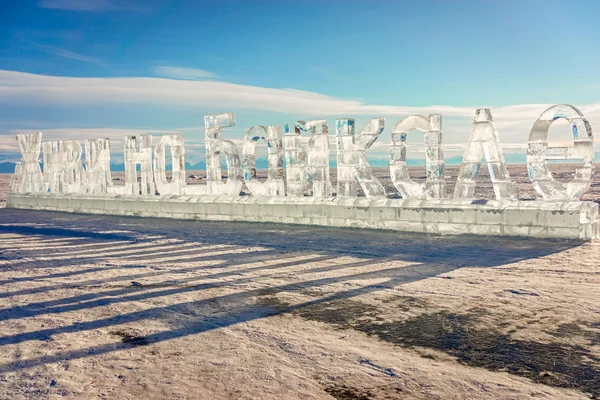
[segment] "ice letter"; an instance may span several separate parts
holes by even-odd
[[[554,105],[544,111],[534,124],[530,132],[527,156],[528,173],[536,191],[541,194],[544,200],[577,200],[589,189],[594,171],[592,163],[594,158],[593,138],[591,126],[578,109],[570,105]],[[565,160],[574,158],[583,160],[583,167],[576,170],[575,177],[572,181],[566,183],[555,181],[547,165],[547,159]],[[548,146],[548,133],[551,125],[556,119],[565,118],[571,125],[575,145],[566,147],[558,147]]]
[[[393,129],[390,150],[390,173],[392,181],[403,198],[416,198],[420,199],[431,198],[443,198],[445,194],[445,182],[444,161],[442,145],[442,135],[441,126],[442,116],[438,114],[432,114],[427,117],[420,115],[409,116],[399,121]],[[420,184],[415,182],[410,178],[406,162],[406,145],[407,133],[412,130],[418,130],[424,133],[426,156],[426,169],[427,173],[426,182]]]
[[[64,182],[64,193],[74,193],[85,192],[87,181],[85,171],[83,167],[81,159],[83,150],[79,141],[60,141],[60,149],[63,154]]]
[[[125,193],[135,195],[143,194],[141,195],[155,194],[153,182],[152,163],[152,135],[143,135],[139,136],[126,136],[124,146],[125,178]],[[141,178],[141,192],[140,189],[140,184],[137,179],[137,164],[140,164]]]
[[[41,149],[42,133],[39,132],[31,134],[20,134],[16,136],[22,155],[23,163],[20,168],[20,178],[19,182],[15,184],[16,192],[25,193],[29,192],[34,193],[42,192],[46,190],[46,186],[44,183],[43,177],[39,162],[39,157]],[[16,168],[15,173],[19,173]]]
[[[243,157],[242,167],[244,179],[248,188],[253,195],[262,196],[285,196],[285,189],[283,177],[283,163],[282,136],[281,127],[276,125],[266,127],[262,126],[255,126],[249,129],[245,136],[242,153]],[[256,142],[261,139],[266,141],[268,150],[268,178],[264,183],[257,180],[256,172]]]
[[[475,180],[479,172],[482,158],[485,156],[495,194],[496,200],[516,199],[516,190],[506,167],[497,132],[491,113],[489,109],[477,109],[474,119],[472,134],[467,143],[453,195],[453,199],[473,199],[476,182]]]
[[[367,197],[381,197],[385,196],[385,189],[374,175],[366,158],[366,152],[377,139],[384,128],[384,118],[373,118],[368,124],[364,131],[355,139],[355,119],[337,119],[336,124],[337,148],[337,197],[355,197],[357,194],[357,180]]]
[[[184,135],[180,134],[165,135],[160,138],[155,148],[154,165],[154,177],[157,189],[161,195],[177,195],[182,193],[182,188],[185,184],[185,162]],[[168,145],[170,147],[172,159],[172,175],[170,183],[166,176],[166,156],[165,152]]]
[[[312,183],[313,197],[331,197],[332,191],[330,179],[329,158],[330,153],[327,122],[323,120],[312,120],[307,122],[297,121],[293,127],[289,124],[285,125],[284,145],[286,160],[286,179],[288,195],[293,196],[303,196]],[[301,131],[311,130],[311,134],[305,149],[302,145]]]
[[[11,183],[11,187],[10,191],[14,193],[20,192],[20,188],[21,182],[23,178],[22,169],[23,171],[23,166],[22,162],[17,162],[15,165],[15,170],[13,176],[12,174]]]
[[[108,193],[108,187],[112,186],[112,180],[110,166],[110,138],[98,138],[98,139],[85,140],[86,162],[86,169],[88,176],[88,193],[95,194]]]
[[[42,144],[44,164],[43,178],[48,192],[55,193],[64,193],[65,175],[65,164],[64,157],[65,155],[61,147],[61,142],[57,141],[53,141],[49,142],[43,142]]]
[[[240,160],[239,154],[236,146],[232,141],[221,139],[220,135],[221,131],[224,127],[228,127],[235,126],[235,117],[233,113],[223,113],[225,114],[206,115],[204,119],[205,123],[206,166],[208,190],[208,194],[218,194],[239,195],[242,188]],[[222,182],[220,163],[220,154],[224,152],[228,171],[226,182]]]
[[[310,180],[307,170],[307,153],[302,144],[301,130],[305,130],[305,121],[298,121],[294,124],[284,124],[284,131],[283,142],[286,165],[286,178],[287,192],[288,196],[303,196],[310,184]]]

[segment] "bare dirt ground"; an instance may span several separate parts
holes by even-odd
[[[280,225],[143,219],[0,209],[0,399],[351,399],[567,399],[600,398],[600,242],[590,242],[420,235],[393,232]],[[522,167],[510,168],[521,198],[535,198]],[[597,183],[584,198],[592,200],[600,199]],[[479,194],[492,199],[483,176]],[[0,196],[7,190],[8,176],[0,176]]]

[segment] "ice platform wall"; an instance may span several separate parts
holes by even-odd
[[[440,234],[467,234],[591,240],[599,236],[598,204],[591,202],[501,201],[418,200],[349,198],[282,197],[236,196],[131,196],[65,194],[31,194],[9,193],[7,199],[7,208],[149,217],[219,221],[249,221],[341,227],[354,227]]]

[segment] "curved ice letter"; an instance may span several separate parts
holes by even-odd
[[[594,158],[593,139],[591,126],[578,109],[570,105],[554,105],[543,112],[534,124],[530,132],[527,155],[528,174],[536,191],[541,194],[544,200],[577,200],[589,189],[594,171],[592,163]],[[565,183],[555,181],[547,165],[547,159],[554,159],[563,160],[576,158],[583,159],[583,167],[576,170],[575,177],[572,181]],[[574,141],[574,146],[564,147],[556,147],[548,146],[548,133],[551,125],[556,119],[565,118],[571,125]]]
[[[181,194],[181,189],[185,184],[185,162],[184,135],[180,134],[163,135],[159,140],[155,147],[154,162],[154,178],[157,189],[161,195],[174,195]],[[172,167],[171,182],[166,178],[166,156],[165,152],[168,145],[170,147],[172,159]]]
[[[14,171],[18,175],[18,180],[14,185],[19,193],[30,192],[35,193],[45,191],[46,187],[43,178],[39,162],[39,157],[41,149],[42,133],[38,132],[36,133],[15,135],[22,155],[23,163]]]
[[[516,199],[516,190],[506,167],[497,132],[491,113],[489,109],[478,109],[475,114],[474,118],[472,134],[467,143],[459,173],[456,183],[453,196],[454,199],[470,199],[474,197],[475,181],[481,166],[481,160],[485,156],[495,194],[496,200],[507,199]]]
[[[283,177],[283,163],[282,136],[281,127],[276,125],[266,127],[262,126],[255,126],[249,129],[246,133],[242,149],[243,157],[242,167],[244,179],[248,188],[253,195],[262,196],[285,196],[285,189]],[[268,178],[264,183],[257,180],[256,172],[256,142],[261,139],[267,141],[268,153]]]
[[[140,136],[126,136],[124,144],[125,180],[125,194],[140,195],[155,194],[153,182],[152,163],[152,135],[142,135]],[[140,164],[141,178],[141,192],[137,177],[137,164]],[[116,189],[115,185],[112,189]]]
[[[208,194],[220,194],[239,195],[242,188],[240,160],[239,154],[236,146],[232,141],[221,139],[220,136],[221,130],[225,127],[235,126],[235,115],[232,113],[208,115],[204,116],[205,126],[206,167],[208,190]],[[224,183],[221,179],[220,156],[221,152],[225,154],[226,161],[228,172],[228,180]]]
[[[445,194],[445,176],[441,126],[442,116],[438,114],[432,114],[427,117],[420,115],[409,116],[399,121],[393,128],[390,151],[390,173],[392,181],[403,198],[443,198]],[[406,141],[408,132],[412,130],[418,130],[424,133],[426,156],[426,167],[427,173],[426,182],[418,184],[410,178],[406,162]]]
[[[108,193],[108,187],[112,186],[112,180],[110,166],[110,138],[98,138],[96,139],[90,139],[85,141],[86,164],[86,169],[88,176],[88,193],[95,194]]]
[[[373,118],[368,124],[364,131],[355,139],[355,119],[336,119],[337,155],[337,197],[355,197],[357,194],[357,180],[367,197],[381,197],[385,196],[385,189],[374,175],[366,158],[366,152],[377,139],[384,128],[384,118]]]
[[[328,133],[328,126],[326,120],[312,120],[307,122],[297,121],[292,128],[291,124],[285,124],[285,134],[283,138],[286,158],[286,179],[288,195],[293,196],[303,196],[312,183],[313,197],[328,197],[332,196],[329,165],[329,157],[330,151]],[[305,150],[302,144],[301,131],[312,131]]]

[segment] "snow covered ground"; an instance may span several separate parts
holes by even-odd
[[[0,209],[0,399],[360,399],[562,399],[600,397],[600,243],[475,237],[446,237],[364,230],[264,224],[161,220]],[[6,192],[7,176],[0,176],[1,193]],[[523,177],[521,169],[513,174],[517,181]],[[586,195],[593,199],[597,185]]]

